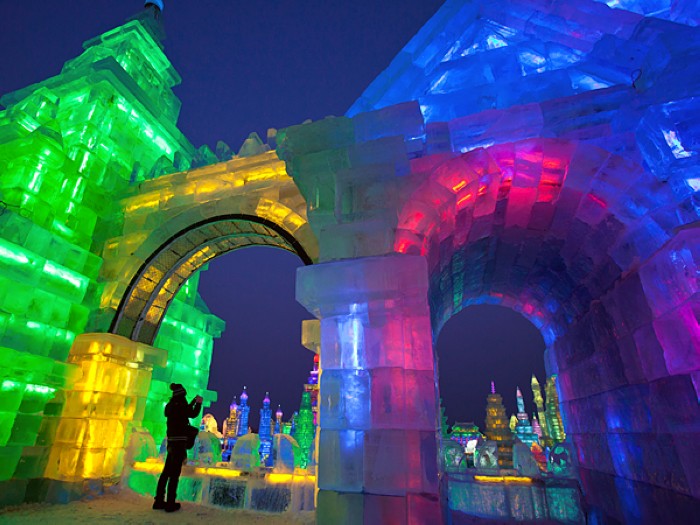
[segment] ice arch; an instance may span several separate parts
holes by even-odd
[[[209,260],[230,251],[247,246],[259,245],[277,247],[297,254],[305,264],[310,264],[317,255],[317,243],[306,219],[306,203],[273,151],[251,157],[243,158],[161,178],[141,184],[137,194],[124,199],[124,235],[108,243],[104,251],[110,255],[103,273],[109,281],[102,298],[103,314],[111,319],[109,331],[143,343],[152,344],[165,311],[182,284]]]
[[[698,407],[694,378],[700,362],[697,344],[699,329],[695,313],[697,230],[664,228],[663,218],[679,206],[669,186],[637,164],[595,146],[555,139],[532,139],[469,152],[448,160],[436,161],[401,211],[394,248],[397,252],[425,256],[428,262],[430,306],[434,335],[453,314],[468,305],[487,301],[513,307],[540,328],[548,347],[546,361],[549,372],[559,374],[563,413],[577,449],[585,495],[589,503],[628,518],[676,512],[681,521],[695,508],[693,445]]]

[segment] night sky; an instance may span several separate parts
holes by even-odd
[[[341,115],[439,7],[441,0],[358,0],[351,2],[332,0],[245,2],[200,0],[166,1],[164,20],[167,35],[166,52],[184,81],[174,91],[183,103],[178,126],[195,146],[226,141],[235,152],[250,132],[257,131],[263,139],[268,127],[280,128],[331,115]],[[228,323],[223,337],[216,341],[209,388],[218,391],[220,400],[211,409],[219,421],[226,415],[229,400],[247,384],[250,395],[252,425],[256,429],[262,398],[269,390],[274,408],[280,402],[287,418],[299,403],[303,384],[312,365],[312,353],[300,346],[300,321],[312,317],[294,299],[295,271],[301,263],[293,254],[268,248],[251,248],[231,253],[212,262],[208,271],[202,274],[200,292],[212,311]],[[438,338],[442,398],[450,420],[483,422],[485,402],[490,380],[494,379],[510,413],[515,411],[515,387],[520,384],[531,412],[530,373],[534,372],[544,380],[543,342],[537,330],[517,313],[499,307],[471,307],[449,321]],[[82,42],[114,27],[139,10],[142,4],[139,0],[72,0],[68,2],[31,2],[0,0],[0,95],[59,74],[63,62],[80,54]]]

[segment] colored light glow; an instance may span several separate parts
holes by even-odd
[[[140,472],[155,473],[161,473],[164,465],[165,464],[158,462],[159,463],[147,461],[145,462],[136,462],[132,465],[132,469]]]
[[[473,198],[473,193],[468,193],[468,194],[464,196],[457,200],[457,207],[465,206],[467,202]]]
[[[154,128],[146,123],[149,112],[144,112],[143,116],[139,115],[136,111],[132,110],[120,103],[120,107],[132,118],[133,130],[140,128],[140,137],[134,133],[122,133],[121,135],[115,134],[114,138],[117,145],[104,145],[101,152],[98,147],[89,153],[84,153],[82,159],[81,170],[84,170],[86,180],[90,178],[93,174],[93,166],[105,160],[104,158],[100,159],[100,155],[105,155],[106,158],[105,152],[111,153],[110,157],[117,165],[120,161],[132,165],[132,151],[128,151],[127,154],[119,152],[120,144],[130,144],[136,142],[141,143],[144,135],[152,139],[149,147],[153,148],[154,145],[162,150],[164,149],[170,153],[169,144],[157,133],[163,129],[158,126],[158,119],[152,119],[155,121],[153,125],[158,127]],[[344,336],[348,336],[348,346],[349,344],[355,357],[353,361],[359,361],[363,359],[364,341],[360,340],[360,336],[362,328],[362,323],[354,317],[353,320]],[[78,240],[75,242],[83,242],[81,248],[86,248],[85,243],[89,249],[91,245],[98,246],[102,240],[98,237],[90,238],[90,232],[83,236],[86,232],[82,231],[80,226],[76,226],[76,233],[69,228],[57,222],[52,228],[52,232],[63,232],[65,238],[76,239],[84,237],[88,240]],[[670,148],[673,155],[676,159],[684,159],[694,154],[685,150],[679,136],[673,131],[664,132],[664,138],[667,144]],[[243,170],[246,174],[239,177],[238,175],[233,177],[234,181],[232,185],[237,188],[248,182],[263,179],[261,178],[269,177],[271,172],[265,168],[262,168],[258,171],[254,170],[247,172]],[[502,189],[507,190],[509,183],[509,174],[513,165],[513,155],[503,151],[498,158],[494,156],[493,161],[500,166],[504,167],[503,172],[503,179],[504,181]],[[427,246],[431,246],[432,241],[426,237],[431,231],[438,228],[440,224],[435,224],[435,221],[424,221],[428,224],[419,224],[425,230],[417,232],[410,232],[410,235],[414,235],[418,239],[424,239],[421,249],[422,254],[427,250]],[[42,168],[41,163],[34,165],[38,168],[35,172],[28,171],[27,177],[31,177],[31,182],[29,182],[29,188],[38,193],[43,190],[45,195],[50,193],[50,185],[46,184],[49,190],[42,186],[42,178],[39,172]],[[27,205],[25,212],[29,214],[34,213],[34,207],[38,210],[36,213],[38,217],[42,216],[44,211],[41,209],[46,203],[36,197],[36,195],[22,194],[22,202]],[[51,276],[61,280],[66,281],[74,286],[77,286],[75,281],[71,281],[74,275],[70,273],[66,275],[63,271],[60,265],[49,263],[50,266],[44,268],[44,272]],[[40,316],[35,317],[27,316],[26,327],[37,332],[57,332],[48,324],[43,324],[35,320],[45,321],[43,311]],[[430,203],[436,206],[444,205],[445,203],[441,201],[443,195],[434,195],[428,194],[421,202],[418,208],[423,210],[427,214],[429,218],[433,218],[434,210],[426,211]],[[70,213],[75,207],[78,212],[82,211],[82,206],[86,206],[88,211],[95,211],[87,207],[90,203],[74,202],[65,203],[63,201],[46,211],[51,212],[66,210]],[[485,43],[490,48],[500,47],[506,45],[506,41],[497,34],[490,34],[484,42],[483,37],[484,33],[482,33],[479,41],[478,48],[483,49]],[[15,258],[13,264],[26,264],[34,261],[34,254],[31,249],[38,253],[44,253],[30,245],[30,251],[28,251],[26,256],[13,250],[7,261],[13,261],[12,257],[19,257],[19,260]],[[297,217],[291,217],[282,213],[286,210],[278,209],[280,210],[267,210],[266,212],[270,213],[270,217],[276,217],[278,220],[299,225],[304,225],[304,219]],[[187,374],[188,379],[194,377],[198,379],[207,375],[200,370],[194,370],[194,373],[191,373],[191,369],[184,365],[180,367],[180,363],[171,363],[169,372],[173,372],[173,368],[178,373]],[[96,133],[84,142],[88,144],[82,144],[83,146],[87,145],[91,149],[98,144],[108,144],[111,137],[109,132],[104,133]],[[167,205],[167,200],[175,196],[180,197],[181,195],[176,192],[163,191],[156,193],[157,200],[154,201],[153,210],[162,211],[157,207]],[[632,456],[623,445],[611,439],[610,446],[615,458],[620,458],[620,464],[622,464],[627,455]],[[486,196],[484,208],[488,208],[489,198],[496,200],[495,192],[499,189],[495,186],[482,185],[479,189],[479,196]],[[100,476],[98,467],[100,463],[99,459],[95,459],[96,455],[85,460],[85,472],[91,475],[95,474]],[[546,63],[545,59],[537,55],[530,54],[530,57],[527,52],[520,54],[522,61],[537,67]],[[559,170],[564,168],[559,162],[559,158],[555,157],[552,159],[544,158],[541,163],[543,170]],[[95,388],[102,387],[108,382],[99,380],[89,374],[94,373],[95,368],[89,368],[90,371],[84,375],[88,378],[87,384]],[[538,189],[544,189],[548,187],[557,187],[561,184],[556,180],[549,180],[543,175]],[[539,316],[543,315],[537,308],[537,306],[526,303],[522,308],[524,312],[532,316]],[[616,413],[608,420],[608,427],[624,426],[627,421],[623,418],[618,418]],[[534,199],[534,195],[527,193],[524,197],[513,199],[513,203],[517,206],[524,208],[527,204],[526,200]],[[669,361],[671,360],[669,356],[674,349],[674,341],[666,344],[660,334],[659,339],[664,346],[665,357]],[[103,97],[98,86],[90,86],[91,101],[94,93],[95,99],[110,100],[114,100],[113,95],[112,98]],[[74,305],[78,307],[87,310],[86,317],[89,315],[92,316],[95,312],[91,310],[91,306],[86,300],[85,304],[81,301],[70,304],[71,310]],[[139,164],[145,165],[151,165],[155,160],[154,156],[160,155],[160,151],[152,154],[147,155],[143,158],[138,159]],[[125,60],[119,59],[127,71],[131,71],[138,72],[138,68],[135,61]],[[90,391],[82,394],[81,398],[86,405],[95,397],[99,397],[100,392],[94,392]],[[453,210],[448,211],[442,210],[440,220],[447,224],[451,220],[454,222]],[[39,393],[49,393],[48,388],[41,385],[26,385],[27,391],[35,391]],[[557,193],[554,190],[550,192],[546,190],[540,200],[548,202],[556,200]],[[469,292],[466,288],[461,291],[455,290],[454,294],[455,302],[455,308],[462,303],[462,291],[466,296]],[[518,89],[513,89],[511,93],[507,93],[508,104],[515,105],[523,101],[514,98],[517,94]],[[89,113],[87,116],[87,120],[102,118],[101,114],[96,114],[97,105],[94,104],[89,107]],[[203,347],[207,342],[211,342],[211,338],[206,338],[210,335],[206,333],[206,337],[196,338],[197,342],[193,342],[190,346],[199,345],[197,348]],[[219,187],[218,183],[210,185],[203,185],[199,196],[208,192],[213,194],[215,191],[215,187]],[[40,157],[43,155],[47,157],[46,164],[53,164],[57,161],[50,157],[46,149],[41,152],[37,150],[36,155]],[[47,100],[42,101],[38,106],[43,111],[49,112],[53,104]],[[177,335],[181,335],[189,331],[194,335],[194,331],[189,328],[185,331],[181,331],[175,336],[172,331],[170,339],[164,339],[167,341],[175,341],[179,343],[177,339]],[[456,182],[460,179],[457,177],[451,181],[458,183],[451,187],[455,193],[463,189],[463,182]],[[690,178],[687,184],[696,191],[700,185],[697,179]],[[413,244],[408,241],[404,240],[399,245],[399,250],[408,250]],[[71,100],[71,97],[63,97],[63,93],[56,93],[54,98],[58,98],[59,94],[62,102],[61,106],[65,106],[66,102]],[[594,196],[590,196],[592,200],[603,207],[607,207],[605,201]],[[617,202],[613,196],[606,192],[602,194],[612,205]],[[500,479],[505,482],[521,479],[521,477],[515,476],[507,476]],[[543,155],[538,152],[533,154],[530,160],[533,164],[537,164],[537,158]],[[193,317],[198,320],[202,318],[188,315],[189,314],[180,316],[178,319],[187,319],[188,322],[195,322],[190,321]],[[111,356],[102,363],[108,371],[112,363]],[[654,329],[659,331],[664,329],[662,325],[654,320]],[[73,190],[73,199],[80,193],[77,182]],[[460,197],[457,205],[466,203],[468,196]],[[580,37],[583,33],[573,31],[567,36]],[[487,172],[491,168],[486,168],[489,162],[484,162],[482,168],[482,173]],[[693,136],[691,133],[686,139],[689,145],[693,145]],[[494,178],[498,177],[496,170],[491,170],[488,176]],[[139,155],[138,151],[143,147],[139,144],[138,148],[133,148],[133,155]],[[585,82],[575,80],[576,76],[572,76],[573,84],[577,84],[581,85]],[[20,389],[24,384],[10,381],[12,387],[20,386]],[[21,319],[16,322],[16,326],[21,330],[23,325]],[[136,365],[133,363],[125,363],[124,368],[132,368]],[[43,259],[38,259],[38,270],[41,271]],[[168,95],[163,86],[156,87],[162,93]],[[645,282],[645,291],[650,286],[652,286],[656,283],[651,283]],[[86,360],[88,367],[94,366],[95,362]],[[124,179],[124,174],[128,178],[129,172],[128,170],[124,173],[118,175]],[[646,210],[646,203],[638,205],[638,208]],[[425,110],[426,106],[423,106],[425,116],[430,115],[430,110]],[[289,475],[281,475],[283,480],[278,482],[287,481]],[[516,121],[518,125],[523,124],[527,124],[527,119],[523,119],[522,122]],[[508,198],[507,193],[505,190],[499,197]],[[503,126],[496,125],[494,129],[499,132]],[[553,312],[556,310],[548,302],[547,306]],[[491,141],[488,139],[481,144],[491,143],[495,143],[495,140]],[[670,155],[666,148],[658,148],[664,150],[664,155]],[[53,340],[59,340],[64,336],[56,335]],[[519,38],[512,38],[512,42],[520,42]],[[70,133],[64,133],[64,138],[70,138]],[[211,175],[211,171],[207,171],[202,177]],[[563,308],[566,308],[565,299],[562,298]],[[15,334],[11,334],[7,339],[11,341]],[[568,389],[570,379],[567,376],[566,383]],[[162,417],[162,403],[158,415]],[[644,197],[649,197],[654,200],[654,195],[644,195]],[[484,60],[484,66],[493,65]],[[181,328],[187,326],[185,322],[180,323]],[[239,160],[232,160],[230,164],[236,164]],[[91,191],[96,187],[93,179]],[[649,232],[649,237],[652,237],[656,234],[653,232]],[[536,176],[530,179],[534,185]],[[483,214],[486,215],[494,212],[484,211]],[[692,369],[697,369],[696,363],[690,363],[694,365]],[[42,378],[37,378],[32,380],[40,382]],[[45,177],[48,182],[49,176],[48,171]],[[39,296],[37,302],[46,297]],[[107,191],[100,196],[110,195]],[[695,319],[688,318],[687,322],[689,323]],[[483,481],[492,482],[496,480],[491,480],[483,479]],[[126,277],[121,274],[118,278],[123,279]],[[455,285],[460,284],[457,279],[455,279]],[[506,75],[498,74],[499,79]],[[90,125],[100,125],[97,123],[91,122]],[[368,339],[368,348],[371,342],[375,342]],[[373,335],[368,332],[367,337],[369,338]],[[207,355],[211,354],[209,349],[206,350]],[[532,97],[534,101],[535,94],[533,90]],[[512,136],[506,138],[506,140],[512,140]],[[551,207],[545,206],[545,208],[551,211]],[[463,274],[456,277],[463,279]],[[684,366],[688,363],[683,362],[680,366]],[[443,74],[442,78],[446,79],[447,75]],[[552,62],[555,62],[557,59],[553,57]],[[490,196],[488,193],[489,189],[492,190]],[[22,268],[23,272],[30,269]],[[508,50],[513,52],[517,54],[516,50]],[[497,140],[503,140],[502,135]],[[673,162],[673,159],[667,159],[669,162]],[[516,179],[516,184],[522,181]],[[128,224],[133,227],[133,221]],[[358,348],[361,342],[363,348]],[[168,347],[168,344],[163,344],[163,347]],[[3,382],[3,388],[8,383]],[[652,252],[654,247],[651,247],[649,251]],[[80,152],[76,154],[80,159]],[[160,217],[154,216],[154,219],[156,220]],[[634,245],[636,241],[628,243]],[[319,200],[319,195],[317,192],[316,196]],[[553,334],[555,329],[550,329]],[[28,129],[30,125],[24,125]],[[656,125],[655,130],[660,129]],[[519,157],[525,158],[525,154]],[[96,169],[94,171],[96,173],[100,170]],[[47,213],[47,216],[51,217],[50,213]],[[635,307],[631,303],[630,308]],[[64,338],[68,338],[67,332]],[[575,71],[570,74],[576,75]],[[165,186],[167,182],[161,183]],[[147,210],[141,210],[148,212],[151,208]],[[143,107],[140,104],[136,107]],[[37,335],[33,333],[30,335],[34,336]],[[203,382],[206,384],[206,377]],[[496,415],[492,410],[491,414]],[[510,35],[507,40],[511,40]],[[60,122],[62,127],[64,122]],[[422,217],[419,222],[423,222]],[[196,353],[194,357],[199,357]],[[25,376],[18,375],[20,378]],[[496,55],[502,55],[500,52]],[[554,56],[552,53],[548,56]],[[87,82],[83,84],[90,85]],[[686,129],[680,127],[677,129]],[[145,213],[142,219],[145,219]],[[191,349],[187,347],[188,352]],[[36,278],[34,281],[27,282],[36,282]],[[156,78],[153,82],[157,82]],[[634,96],[631,92],[630,96]],[[40,117],[35,115],[37,119]],[[27,117],[27,119],[35,117]],[[689,169],[686,173],[690,173]],[[515,191],[511,195],[515,195]],[[149,198],[153,198],[152,194]],[[447,246],[446,242],[443,246]],[[114,375],[118,375],[117,371]],[[199,384],[203,383],[199,380]],[[527,92],[527,89],[522,90]],[[683,131],[684,135],[687,132]],[[524,194],[520,193],[521,197]],[[665,209],[670,209],[670,206]],[[522,215],[526,214],[523,211]],[[79,281],[81,276],[78,276]],[[318,208],[318,201],[316,205]],[[20,260],[23,258],[27,260]],[[105,351],[106,354],[110,352]],[[415,99],[416,97],[410,97]],[[137,141],[136,139],[142,139]],[[274,152],[270,154],[274,155]],[[215,168],[214,171],[219,168]],[[223,188],[225,185],[221,185]],[[526,224],[522,224],[524,227]],[[579,283],[573,283],[578,285]],[[697,332],[691,332],[694,334]],[[98,361],[96,358],[94,361]],[[412,458],[415,456],[409,456]],[[561,51],[558,52],[563,54]],[[689,365],[687,368],[690,369]],[[687,370],[682,371],[687,372]]]
[[[194,475],[208,476],[229,479],[242,477],[249,474],[239,470],[217,467],[193,467],[192,471]],[[274,473],[269,473],[265,475],[265,481],[273,484],[288,483],[316,483],[316,476],[312,475],[301,475]],[[164,466],[163,462],[157,461],[146,461],[136,462],[132,465],[132,469],[136,471],[153,474],[160,474]],[[182,474],[187,475],[187,466]]]
[[[673,130],[662,130],[665,140],[675,158],[678,159],[687,158],[693,156],[694,152],[686,150],[678,137],[677,133]]]
[[[298,476],[291,474],[287,474],[271,473],[267,474],[265,479],[270,483],[287,483],[291,482],[298,483],[315,483],[317,477],[313,475],[302,476]]]
[[[211,476],[219,477],[224,478],[236,478],[242,476],[242,471],[223,468],[210,467],[208,468],[196,467],[194,470],[195,474]]]
[[[531,484],[533,480],[529,477],[519,476],[496,476],[478,475],[474,476],[475,481],[487,483],[512,483],[527,484]]]
[[[689,187],[695,191],[696,191],[700,190],[700,178],[689,178],[685,180]]]
[[[463,180],[462,181],[452,187],[452,191],[456,193],[467,185],[467,181]]]
[[[27,384],[24,391],[33,393],[44,394],[53,394],[56,390],[47,386],[31,384]]]
[[[396,251],[400,253],[407,253],[408,249],[413,245],[410,241],[403,240],[398,243],[398,244]]]
[[[0,239],[0,259],[5,259],[5,260],[20,264],[25,264],[29,263],[29,259],[22,251],[18,250],[12,249],[10,243],[6,244],[3,240]]]
[[[171,148],[165,141],[162,137],[158,136],[156,136],[154,140],[154,143],[168,155],[172,154],[172,150]]]
[[[607,208],[607,204],[600,198],[594,195],[589,193],[587,196],[591,200],[603,208]]]
[[[65,268],[59,266],[47,260],[44,265],[44,272],[70,284],[74,287],[80,290],[84,289],[87,285],[88,279],[85,277]]]
[[[507,46],[507,42],[503,40],[503,39],[496,35],[492,34],[487,37],[486,41],[488,49],[495,49]]]

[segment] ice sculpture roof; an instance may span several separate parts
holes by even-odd
[[[694,19],[685,16],[685,2],[675,2],[672,13],[669,0],[653,2],[609,2],[605,3],[589,0],[546,1],[542,0],[505,0],[497,2],[482,0],[448,0],[394,59],[388,68],[377,77],[347,112],[348,116],[411,100],[419,100],[426,121],[443,121],[491,109],[497,109],[568,96],[616,85],[633,85],[651,54],[645,43],[631,44],[645,13],[665,14],[667,18],[695,25]],[[626,8],[614,9],[608,5]]]

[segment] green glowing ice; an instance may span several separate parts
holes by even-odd
[[[139,182],[188,167],[195,149],[176,127],[180,103],[171,90],[181,80],[163,52],[157,24],[147,18],[139,17],[86,43],[82,54],[66,63],[58,75],[0,98],[5,108],[0,114],[0,363],[0,480],[41,477],[64,401],[63,391],[76,379],[76,366],[65,363],[75,335],[89,331],[105,331],[106,318],[100,302],[107,277],[101,271],[105,241],[122,234],[124,226],[118,203]],[[194,276],[173,302],[155,345],[171,351],[167,367],[155,371],[143,420],[157,440],[164,434],[162,409],[169,381],[181,382],[194,393],[201,392],[210,403],[216,394],[206,391],[214,337],[220,335],[224,323],[210,313],[197,294],[198,275]]]

